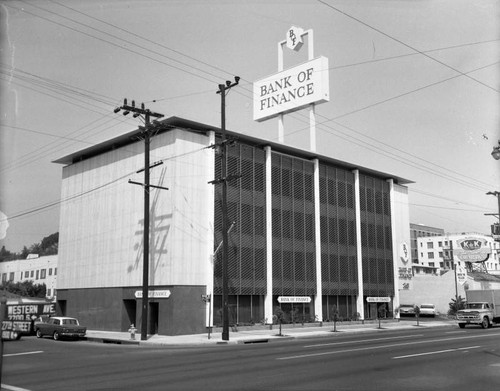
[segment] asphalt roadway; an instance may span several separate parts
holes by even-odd
[[[377,321],[373,320],[361,322],[337,322],[336,326],[331,322],[322,325],[292,324],[282,325],[281,336],[279,332],[279,325],[267,326],[252,326],[235,328],[231,327],[228,341],[223,341],[220,329],[216,329],[208,335],[208,333],[200,334],[171,336],[157,335],[148,335],[148,340],[141,340],[141,335],[137,332],[134,338],[127,332],[88,330],[86,336],[87,341],[108,343],[179,346],[241,343],[245,344],[249,343],[270,342],[274,340],[281,340],[331,335],[332,332],[353,333],[359,333],[377,330],[394,330],[411,329],[417,327],[417,318],[403,318],[399,320],[394,319]],[[426,328],[433,327],[458,327],[456,321],[443,318],[419,318],[418,327]]]

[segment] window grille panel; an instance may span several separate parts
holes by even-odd
[[[316,293],[315,264],[314,245],[314,193],[313,178],[314,166],[312,162],[276,153],[272,155],[273,219],[272,223],[273,241],[273,295],[312,295]],[[276,275],[275,271],[282,272]]]
[[[265,229],[266,222],[265,213],[265,154],[263,150],[242,144],[235,144],[227,148],[227,175],[234,175],[239,174],[242,178],[229,181],[227,194],[228,228],[234,223],[228,234],[229,249],[228,254],[228,284],[231,295],[264,295],[266,291],[266,252]],[[218,183],[215,187],[215,221],[214,226],[215,234],[214,251],[222,242],[222,185]],[[222,294],[222,246],[214,260],[214,294]],[[222,159],[220,155],[216,155],[215,164],[215,179],[220,179],[222,170]]]
[[[392,250],[392,234],[390,216],[391,216],[390,205],[390,191],[389,184],[384,180],[364,175],[360,175],[361,227],[361,241],[363,257],[363,280],[365,295],[392,296],[394,293],[394,284]]]
[[[338,168],[321,164],[319,168],[320,176],[321,249],[322,291],[322,295],[356,295],[358,291],[357,285],[356,236],[356,226],[354,206],[354,173]]]

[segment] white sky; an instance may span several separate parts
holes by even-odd
[[[316,106],[318,153],[410,179],[410,222],[444,228],[448,232],[488,232],[495,219],[483,213],[498,213],[497,199],[484,193],[500,190],[500,163],[489,155],[499,139],[499,2],[495,0],[390,0],[214,1],[151,1],[16,0],[1,2],[1,34],[0,211],[7,215],[9,227],[0,245],[17,252],[58,230],[62,166],[50,162],[69,153],[137,128],[138,121],[112,112],[125,98],[141,102],[154,111],[220,127],[220,102],[216,85],[239,75],[242,82],[227,95],[227,129],[277,141],[277,119],[257,123],[253,121],[252,82],[277,72],[277,46],[291,26],[314,30],[314,55],[329,57],[330,102]],[[285,144],[309,149],[308,113],[303,111],[285,116]],[[300,52],[285,51],[285,68],[306,60],[307,42]]]

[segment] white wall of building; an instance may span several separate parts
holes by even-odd
[[[408,201],[408,188],[404,186],[393,185],[393,199],[391,212],[393,235],[393,250],[394,268],[395,290],[395,296],[393,302],[394,308],[398,308],[401,302],[400,292],[405,289],[411,289],[411,274],[406,271],[411,268],[411,256],[410,247],[411,247],[409,210]]]
[[[47,298],[53,298],[56,294],[57,287],[58,259],[58,255],[50,255],[52,256],[31,257],[27,259],[9,261],[0,263],[0,275],[3,283],[7,281],[11,281],[14,283],[26,281],[32,281],[36,284],[45,284],[47,288]]]
[[[128,183],[128,179],[143,183],[145,174],[135,172],[144,167],[144,142],[139,141],[109,152],[63,167],[62,196],[59,245],[60,270],[59,289],[103,287],[137,286],[142,284],[144,195],[142,186]],[[207,183],[215,178],[209,168],[213,167],[213,149],[206,149],[210,140],[207,135],[176,129],[156,135],[151,140],[150,163],[163,160],[164,164],[150,170],[150,184],[169,188],[169,190],[150,189],[150,285],[206,285],[206,264],[213,249],[213,200],[214,185]]]

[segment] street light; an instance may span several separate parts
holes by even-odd
[[[499,145],[495,147],[493,147],[493,151],[491,153],[492,157],[496,160],[500,160],[500,140],[498,141]]]

